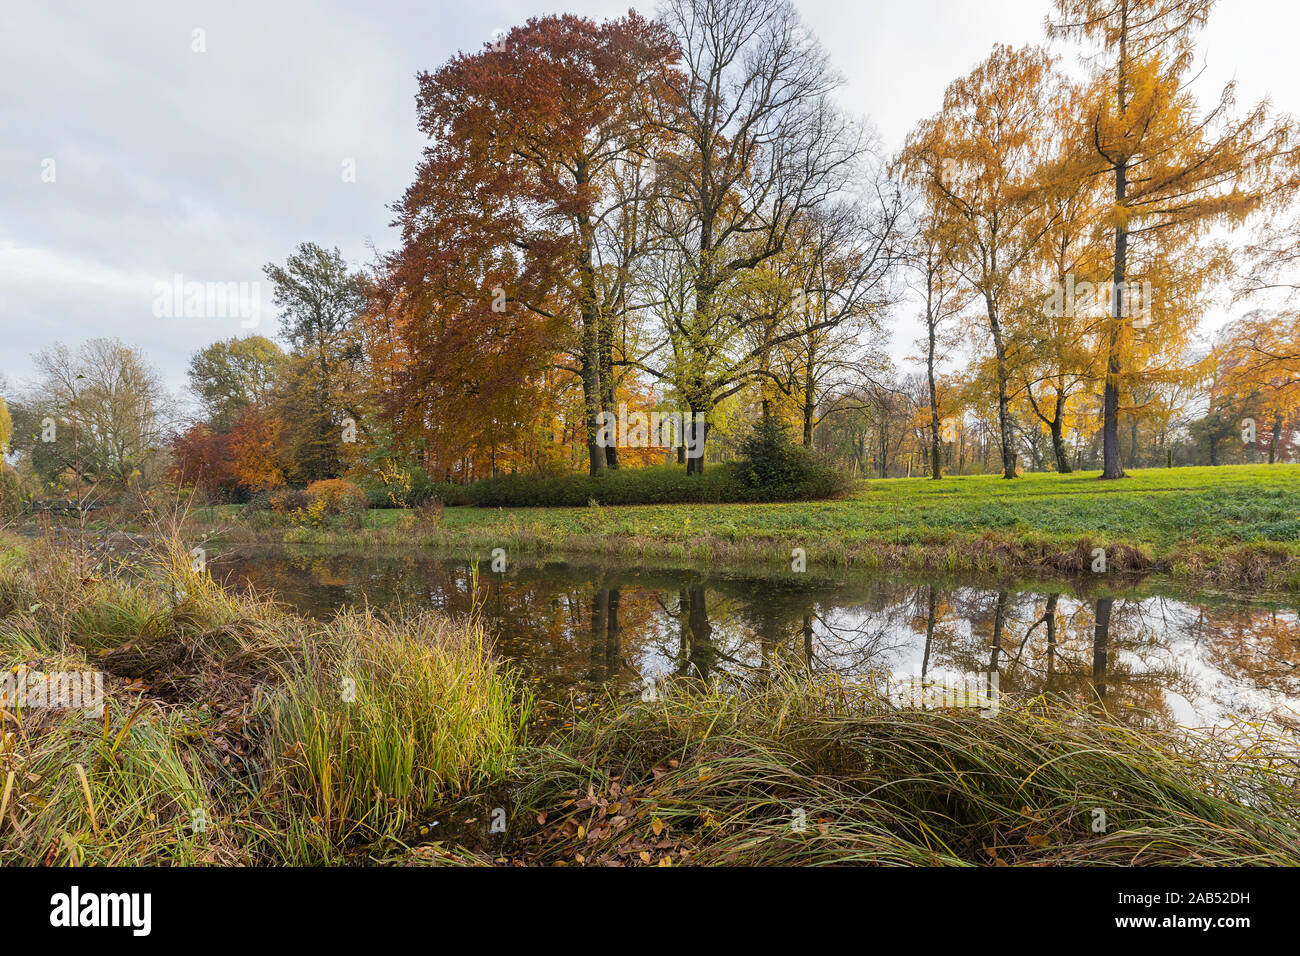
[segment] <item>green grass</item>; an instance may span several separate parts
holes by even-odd
[[[994,476],[870,480],[838,500],[773,504],[696,504],[571,508],[448,508],[434,524],[418,524],[410,511],[384,510],[367,513],[361,531],[321,529],[234,530],[232,536],[302,542],[415,543],[469,554],[502,547],[530,552],[584,551],[691,560],[742,559],[789,566],[793,547],[805,548],[810,568],[846,566],[936,571],[1065,572],[1091,569],[1093,547],[1105,548],[1110,566],[1118,570],[1159,570],[1191,582],[1243,588],[1300,587],[1294,559],[1300,556],[1300,464],[1141,470],[1120,481],[1100,482],[1096,474],[1031,473],[1011,482]],[[208,521],[230,519],[238,509],[208,509]]]
[[[144,702],[136,709],[122,701],[107,702],[104,723],[77,713],[48,716],[32,712],[4,721],[13,732],[0,746],[0,800],[7,818],[0,825],[0,864],[97,865],[182,865],[238,861],[228,842],[218,834],[218,811],[208,791],[204,762],[217,766],[221,756],[203,735],[204,720]]]
[[[420,815],[432,812],[445,798],[497,780],[512,768],[529,717],[530,699],[517,682],[489,652],[481,625],[428,614],[397,623],[380,621],[368,612],[350,612],[335,618],[318,642],[333,660],[296,662],[275,708],[272,747],[302,816],[318,818],[334,843],[396,835]]]

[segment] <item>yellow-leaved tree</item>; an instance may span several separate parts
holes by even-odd
[[[1080,175],[1104,178],[1112,194],[1105,224],[1111,234],[1110,275],[1110,313],[1102,334],[1105,381],[1103,391],[1103,479],[1124,477],[1118,434],[1122,397],[1153,377],[1179,374],[1170,356],[1189,339],[1200,316],[1199,296],[1227,267],[1219,249],[1205,247],[1212,226],[1239,224],[1271,202],[1282,202],[1296,186],[1290,164],[1291,119],[1275,116],[1264,102],[1240,116],[1233,116],[1234,90],[1230,84],[1212,106],[1203,110],[1186,85],[1197,31],[1204,26],[1216,0],[1054,0],[1059,19],[1048,23],[1048,36],[1076,38],[1095,45],[1091,81],[1081,117],[1092,162]]]
[[[905,175],[922,190],[951,256],[952,268],[964,279],[982,306],[992,355],[989,369],[997,394],[997,420],[1004,479],[1016,478],[1016,451],[1011,409],[1014,370],[1021,357],[1013,320],[1017,305],[1024,297],[1023,280],[1056,213],[1045,201],[1055,164],[1041,152],[1047,115],[1041,105],[1051,100],[1060,81],[1050,56],[1041,48],[998,45],[984,62],[948,87],[941,112],[919,124],[909,137],[899,162]]]

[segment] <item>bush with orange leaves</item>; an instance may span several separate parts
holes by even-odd
[[[367,495],[358,485],[344,479],[325,479],[310,483],[306,488],[308,510],[323,517],[358,514],[368,509]]]

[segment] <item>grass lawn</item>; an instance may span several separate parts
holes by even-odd
[[[1293,565],[1300,554],[1300,464],[1138,470],[1121,481],[1101,482],[1096,471],[1076,474],[1034,473],[1010,482],[995,476],[948,477],[938,483],[922,478],[861,481],[849,495],[838,500],[771,504],[703,504],[570,508],[448,508],[436,522],[418,523],[408,510],[376,510],[365,516],[363,529],[276,528],[254,534],[260,540],[408,543],[485,552],[497,546],[535,552],[590,551],[704,561],[731,558],[788,564],[793,547],[805,548],[809,566],[874,566],[942,570],[1089,571],[1094,547],[1103,547],[1114,570],[1158,570],[1204,583],[1257,587],[1295,586]],[[238,509],[210,509],[207,518],[223,518]]]

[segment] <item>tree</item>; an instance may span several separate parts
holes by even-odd
[[[1073,470],[1065,444],[1065,423],[1078,416],[1086,396],[1082,391],[1096,382],[1097,346],[1103,332],[1106,297],[1095,295],[1095,290],[1107,288],[1104,218],[1108,207],[1101,180],[1090,172],[1085,129],[1076,119],[1084,111],[1083,90],[1073,82],[1058,89],[1051,131],[1055,139],[1049,151],[1059,159],[1057,174],[1044,193],[1051,220],[1028,265],[1030,294],[1025,298],[1019,319],[1024,331],[1024,359],[1017,370],[1027,410],[1049,430],[1057,471],[1065,474]]]
[[[420,128],[433,138],[411,187],[396,208],[405,246],[387,262],[393,289],[387,301],[405,296],[404,334],[412,337],[432,331],[438,341],[458,349],[429,355],[407,350],[418,384],[407,389],[433,390],[432,380],[457,362],[503,367],[506,401],[526,407],[514,386],[523,381],[540,392],[544,375],[557,367],[576,372],[582,386],[590,471],[598,474],[617,457],[598,445],[597,419],[603,403],[613,401],[614,318],[629,306],[622,277],[640,252],[640,230],[633,210],[640,201],[639,171],[647,152],[645,126],[636,122],[654,83],[675,55],[673,40],[662,27],[634,14],[601,24],[569,15],[532,19],[480,53],[459,55],[436,73],[419,75]],[[482,342],[477,317],[486,318],[502,340]],[[477,401],[490,401],[486,389],[497,381],[484,375]],[[492,430],[498,415],[480,418],[478,434]],[[602,263],[601,250],[618,253]],[[565,351],[573,363],[555,361]],[[434,313],[434,329],[424,327]]]
[[[176,483],[192,485],[212,495],[228,499],[237,497],[242,487],[231,448],[231,433],[215,431],[205,423],[197,423],[175,435],[171,440],[169,474]]]
[[[1266,103],[1260,103],[1240,119],[1232,119],[1233,85],[1228,85],[1213,108],[1200,112],[1183,80],[1193,61],[1193,35],[1207,20],[1215,0],[1054,0],[1060,19],[1049,25],[1049,35],[1084,38],[1100,45],[1086,111],[1096,175],[1107,177],[1113,185],[1113,202],[1107,222],[1113,234],[1111,314],[1105,336],[1105,382],[1103,394],[1103,479],[1123,478],[1118,429],[1121,397],[1135,340],[1133,315],[1126,314],[1132,276],[1129,262],[1139,244],[1158,245],[1165,265],[1174,265],[1183,251],[1192,248],[1214,222],[1239,223],[1269,202],[1277,202],[1294,191],[1294,177],[1279,176],[1292,133],[1290,119],[1273,120]]]
[[[338,476],[343,467],[344,417],[351,417],[355,428],[361,418],[358,401],[362,391],[357,375],[362,357],[360,342],[353,324],[368,304],[364,277],[350,271],[339,249],[326,250],[312,242],[301,243],[283,266],[268,262],[263,271],[274,284],[274,304],[281,309],[281,335],[293,348],[292,360],[287,364],[277,401],[284,405],[281,417],[287,428],[298,479],[305,481]]]
[[[737,341],[736,316],[728,301],[736,280],[782,251],[796,222],[844,191],[864,148],[863,134],[832,105],[831,95],[839,80],[829,71],[825,53],[787,0],[667,0],[662,19],[678,38],[682,69],[664,69],[663,96],[651,120],[669,143],[656,162],[656,227],[690,290],[688,308],[661,310],[669,347],[665,361],[646,369],[667,381],[705,432],[691,436],[700,453],[687,461],[687,472],[702,472],[709,417],[718,402],[742,388],[752,373],[752,364],[735,362],[726,352]]]
[[[1288,429],[1294,428],[1297,410],[1300,410],[1300,318],[1293,314],[1254,312],[1228,326],[1221,332],[1221,343],[1216,351],[1215,397],[1257,417],[1255,428],[1261,436],[1269,435],[1269,464],[1276,461]]]
[[[83,342],[75,352],[59,343],[36,354],[33,359],[38,378],[23,396],[20,439],[14,448],[27,456],[35,472],[48,482],[58,481],[67,471],[75,481],[121,489],[134,481],[149,482],[159,474],[163,447],[171,420],[167,410],[174,405],[158,373],[139,352],[116,339],[98,338]]]
[[[897,213],[893,210],[887,223],[875,222],[860,204],[844,203],[808,213],[792,227],[787,247],[737,283],[731,306],[735,313],[741,346],[732,352],[736,382],[756,381],[760,390],[764,418],[770,416],[774,397],[789,408],[800,423],[803,447],[812,448],[815,426],[840,407],[831,397],[878,369],[882,358],[872,342],[880,339],[884,314],[895,299],[890,285],[892,254],[888,247]]]
[[[1003,478],[1016,478],[1016,453],[1010,409],[1015,354],[1014,327],[1008,327],[1013,305],[1023,299],[1023,273],[1056,215],[1044,201],[1054,171],[1042,155],[1042,143],[1049,138],[1041,104],[1051,101],[1058,84],[1050,56],[1039,48],[998,45],[988,59],[948,87],[940,113],[918,125],[910,136],[901,161],[907,174],[926,191],[927,200],[940,216],[937,225],[952,248],[954,267],[982,300],[992,348]]]
[[[219,432],[228,432],[250,406],[264,404],[270,397],[286,366],[286,356],[274,342],[261,335],[217,341],[196,352],[191,358],[188,374],[191,389],[200,400],[208,427]]]
[[[961,286],[953,261],[954,251],[949,233],[945,233],[941,217],[932,209],[924,209],[916,223],[905,252],[905,262],[915,277],[913,288],[924,304],[924,319],[926,331],[926,378],[929,413],[930,443],[930,476],[934,481],[942,479],[940,403],[935,369],[937,349],[940,345],[952,345],[945,335],[944,324],[959,315],[969,304],[970,297]],[[922,203],[926,201],[923,195],[916,200]]]

